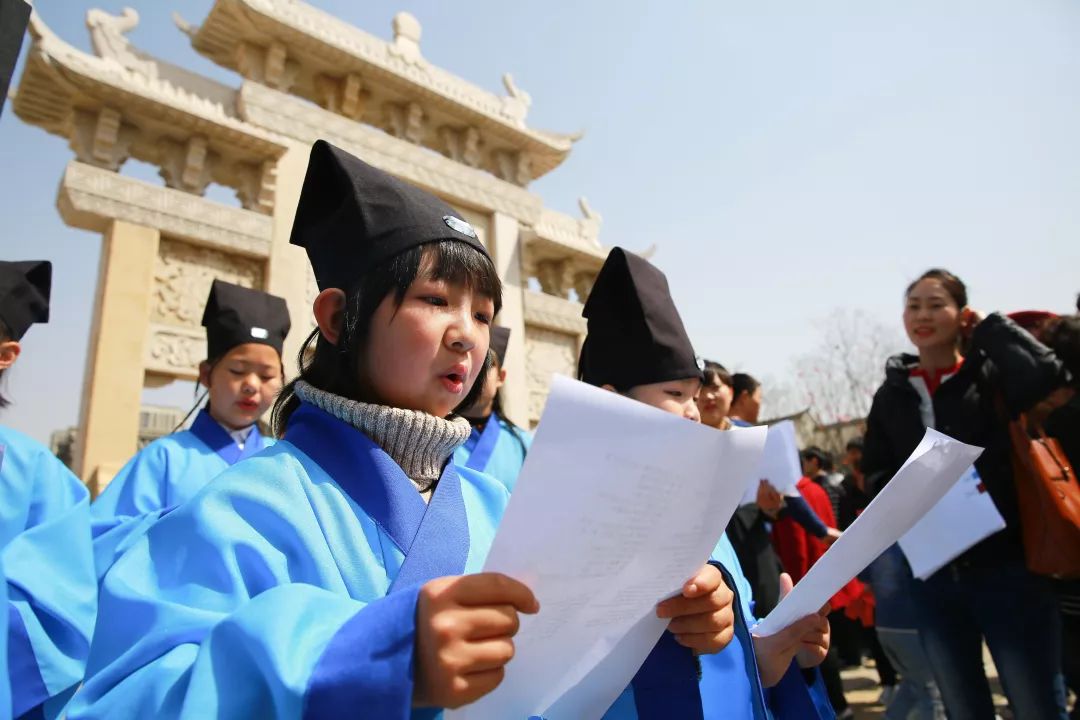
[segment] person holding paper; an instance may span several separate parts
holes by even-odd
[[[969,308],[965,285],[951,272],[932,268],[907,287],[903,315],[905,329],[918,355],[902,354],[888,360],[885,381],[876,393],[867,421],[862,465],[869,489],[876,492],[898,470],[929,427],[969,444],[985,448],[974,467],[1007,526],[948,562],[924,582],[916,582],[913,596],[923,642],[950,718],[958,720],[994,717],[993,701],[982,663],[982,640],[989,646],[1012,709],[1019,718],[1066,718],[1060,659],[1060,617],[1046,579],[1035,576],[1025,568],[1006,420],[996,409],[999,396],[1011,414],[1028,409],[1065,382],[1062,363],[1047,349],[1005,316],[995,313],[984,318]]]
[[[839,537],[839,531],[826,525],[797,491],[782,494],[785,488],[770,487],[767,478],[762,478],[756,503],[749,503],[740,507],[732,518],[726,530],[753,589],[756,600],[755,611],[763,618],[778,604],[780,594],[777,580],[782,566],[771,541],[770,524],[781,517],[790,517],[801,525],[812,536],[829,545]],[[759,381],[747,373],[737,373],[732,376],[733,398],[729,412],[731,423],[737,427],[748,427],[757,423],[762,399],[762,387]]]
[[[275,441],[263,437],[257,425],[260,417],[270,408],[283,382],[282,348],[291,324],[284,298],[217,280],[212,283],[201,323],[207,330],[207,359],[199,364],[199,382],[209,399],[189,429],[163,436],[143,448],[123,467],[90,506],[96,570],[100,579],[137,534],[144,531],[157,517],[191,498],[205,485],[230,466],[257,453]]]
[[[483,387],[474,405],[459,411],[472,424],[472,431],[466,443],[455,452],[455,463],[492,476],[504,484],[509,492],[513,490],[532,441],[531,434],[508,419],[502,408],[500,389],[506,380],[505,360],[511,329],[493,325],[491,332],[491,365],[483,381]]]
[[[14,430],[0,426],[0,564],[5,582],[3,614],[6,622],[3,683],[10,687],[9,703],[0,714],[50,718],[58,717],[83,676],[96,616],[97,594],[90,537],[89,496],[86,487],[45,446]],[[0,262],[0,374],[7,373],[23,352],[21,340],[33,324],[48,322],[52,267],[48,261],[10,262]],[[0,396],[0,407],[8,406],[8,400]]]
[[[520,613],[537,613],[537,601],[528,587],[502,574],[474,573],[482,566],[509,496],[498,480],[451,462],[453,453],[470,435],[470,424],[452,411],[473,401],[487,367],[491,322],[501,304],[501,283],[490,257],[471,226],[448,205],[323,141],[313,145],[290,240],[307,251],[320,291],[313,304],[315,327],[301,353],[300,376],[286,387],[274,405],[275,426],[285,431],[277,444],[227,470],[190,500],[152,525],[114,565],[101,585],[100,612],[84,686],[70,707],[69,718],[193,717],[246,718],[342,717],[351,713],[379,719],[434,718],[445,708],[467,704],[496,688],[513,653]]]
[[[731,643],[688,641],[686,631],[707,638],[720,630],[715,620],[697,613],[675,618],[634,679],[604,718],[762,718],[767,717],[799,719],[834,716],[816,671],[802,672],[820,663],[828,649],[828,622],[820,615],[811,616],[770,638],[752,637],[751,591],[730,543],[723,535],[708,565],[698,576],[718,580],[733,592],[731,628],[722,631]],[[589,324],[579,363],[579,379],[696,422],[701,419],[696,401],[702,384],[702,371],[670,293],[663,273],[643,259],[615,247],[602,268],[583,312]],[[688,597],[684,595],[662,603],[658,609],[661,618],[716,605],[705,597]],[[789,591],[790,577],[780,580]]]

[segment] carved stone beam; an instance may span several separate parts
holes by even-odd
[[[386,108],[388,126],[392,135],[416,144],[421,144],[424,137],[425,130],[423,121],[424,113],[419,104],[415,102],[410,102],[405,104],[389,104]]]
[[[277,163],[269,160],[264,162],[259,166],[248,164],[241,164],[237,167],[238,181],[237,196],[245,209],[252,210],[265,214],[272,214],[275,198],[277,174]]]
[[[299,70],[299,65],[294,61],[288,59],[286,45],[274,40],[266,50],[264,69],[264,80],[267,85],[282,92],[288,92],[294,83]]]
[[[287,47],[282,43],[275,41],[266,47],[247,42],[240,42],[236,48],[236,64],[239,72],[246,79],[264,84],[282,92],[288,92],[294,83],[299,70],[299,64],[288,58]]]
[[[168,187],[185,191],[202,196],[211,179],[212,169],[217,160],[216,156],[208,150],[207,139],[203,136],[194,136],[184,143],[167,140],[161,140],[163,156],[159,173]]]
[[[495,165],[495,173],[497,177],[521,186],[527,185],[532,180],[531,165],[531,160],[527,153],[504,150],[499,150],[492,154]]]
[[[454,128],[450,126],[444,126],[439,129],[439,137],[446,156],[455,161],[473,167],[479,167],[482,159],[480,134],[476,128],[471,126],[462,129]]]
[[[70,145],[78,158],[82,162],[113,171],[117,171],[129,157],[131,145],[138,131],[132,126],[124,123],[120,112],[105,106],[96,113],[83,110],[75,110],[72,117]]]
[[[548,259],[537,261],[535,265],[537,279],[544,293],[563,298],[568,298],[569,279],[568,266],[566,260],[557,260]]]
[[[573,274],[572,285],[577,295],[579,302],[584,303],[588,298],[595,283],[597,277],[597,273],[588,271],[578,271]]]
[[[370,92],[366,91],[359,76],[353,72],[342,78],[324,75],[316,76],[315,85],[318,98],[323,108],[329,111],[343,115],[358,122],[366,110],[371,97]]]

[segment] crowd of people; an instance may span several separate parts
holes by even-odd
[[[444,202],[321,140],[313,146],[290,240],[306,250],[320,291],[311,307],[316,327],[303,344],[297,377],[285,378],[282,350],[292,322],[283,299],[215,280],[203,315],[208,355],[198,368],[205,399],[190,425],[141,449],[92,503],[84,486],[43,446],[0,426],[0,557],[9,612],[0,614],[0,717],[315,717],[432,718],[485,696],[501,683],[522,616],[545,612],[526,583],[480,569],[531,446],[533,436],[506,415],[501,399],[510,334],[496,324],[503,290],[491,258],[472,227]],[[814,446],[803,448],[797,492],[782,492],[766,479],[718,533],[713,553],[674,596],[656,605],[668,628],[604,718],[851,718],[840,669],[874,658],[888,718],[992,719],[996,713],[982,662],[986,643],[1015,718],[1068,718],[1066,683],[1077,692],[1078,581],[1034,574],[1025,564],[1007,426],[1010,418],[1056,396],[1044,423],[1076,463],[1080,434],[1080,316],[1019,318],[973,312],[960,279],[940,268],[923,274],[902,293],[904,326],[917,353],[891,357],[861,437],[849,441],[842,459]],[[924,580],[915,579],[902,551],[894,545],[820,609],[772,636],[755,634],[755,621],[767,615],[859,516],[917,445],[927,427],[985,449],[975,469],[1007,524]],[[583,308],[587,329],[577,368],[578,380],[721,431],[760,424],[763,387],[754,377],[699,360],[661,271],[637,255],[613,248]],[[52,266],[42,262],[0,262],[0,373],[20,361],[20,340],[34,323],[47,322]],[[551,720],[567,717],[565,696],[544,711]]]

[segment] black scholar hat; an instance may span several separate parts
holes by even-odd
[[[621,391],[635,386],[674,380],[702,377],[702,369],[671,296],[666,278],[662,272],[642,258],[617,247],[612,249],[599,274],[583,310],[587,323],[587,336],[582,348],[579,369],[581,380],[596,385],[610,384]]]
[[[0,318],[7,327],[12,340],[20,340],[33,323],[48,323],[52,267],[50,261],[0,261]]]
[[[506,327],[493,325],[490,329],[490,341],[489,348],[495,355],[498,361],[500,367],[504,365],[511,330]]]
[[[337,288],[348,291],[367,270],[406,250],[419,245],[446,240],[463,241],[488,256],[473,227],[447,204],[430,194],[364,162],[323,140],[318,140],[313,146],[293,225],[290,242],[306,249],[320,290]]]
[[[279,297],[215,279],[212,284],[201,324],[207,329],[208,358],[218,359],[233,348],[243,344],[252,343],[265,344],[275,349],[281,355],[284,341],[290,329],[290,317],[285,300]]]

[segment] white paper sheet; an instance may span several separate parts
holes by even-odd
[[[925,579],[983,539],[1005,528],[1006,524],[973,466],[961,478],[927,514],[899,540],[900,546],[916,578]]]
[[[773,488],[786,497],[801,497],[796,485],[802,476],[802,470],[794,424],[791,420],[786,420],[769,427],[759,467],[756,473],[752,475],[740,503],[744,505],[756,502],[760,480],[767,480]]]
[[[766,434],[763,427],[720,432],[606,391],[556,375],[542,420],[485,565],[485,570],[503,572],[530,585],[542,605],[538,616],[524,616],[515,642],[516,653],[499,688],[472,705],[446,714],[452,720],[523,718],[544,713],[557,703],[564,716],[582,720],[600,717],[629,683],[668,623],[655,617],[655,604],[679,591],[683,583],[706,562],[758,463]]]
[[[962,443],[932,429],[927,429],[923,439],[895,476],[808,573],[765,619],[754,628],[754,633],[765,636],[774,634],[806,616],[816,612],[839,590],[903,535],[938,502],[969,468],[983,449]]]

